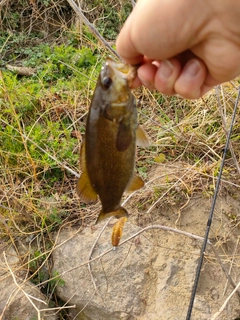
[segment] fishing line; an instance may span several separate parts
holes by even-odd
[[[221,180],[222,172],[223,172],[224,164],[229,144],[232,131],[235,119],[238,104],[240,97],[240,89],[239,87],[238,94],[235,104],[231,122],[227,138],[220,168],[217,181],[213,199],[212,204],[210,211],[206,230],[202,247],[200,253],[200,257],[196,272],[196,274],[192,290],[189,306],[187,315],[186,320],[190,320],[197,288],[199,279],[200,277],[201,269],[204,257],[209,234],[214,212],[217,197]]]

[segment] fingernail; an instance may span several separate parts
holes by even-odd
[[[165,80],[166,79],[167,79],[172,75],[174,68],[171,62],[167,60],[165,60],[161,62],[158,72],[160,78]]]
[[[199,61],[194,59],[190,61],[185,67],[184,73],[186,77],[187,76],[190,79],[194,78],[198,73],[199,72],[201,67]]]

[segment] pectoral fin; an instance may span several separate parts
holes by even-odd
[[[150,146],[150,142],[148,137],[146,133],[142,127],[140,126],[138,126],[136,132],[136,144],[141,147],[148,148]]]
[[[125,151],[129,146],[132,142],[133,136],[132,131],[129,124],[126,124],[125,121],[122,121],[119,125],[119,126],[116,143],[116,147],[118,151]]]
[[[107,213],[105,213],[101,210],[96,222],[96,224],[103,220],[107,218],[110,218],[112,216],[117,217],[115,218],[128,217],[128,213],[127,210],[120,206],[118,207],[120,208],[115,211]]]
[[[125,191],[130,192],[131,192],[141,189],[144,185],[144,181],[138,176],[134,173],[134,174],[132,178],[128,184]]]

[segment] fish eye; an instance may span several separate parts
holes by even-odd
[[[109,77],[104,77],[102,81],[102,83],[107,90],[109,87],[110,87],[112,83],[112,79]]]

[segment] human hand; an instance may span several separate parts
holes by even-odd
[[[214,0],[193,1],[189,0],[139,0],[121,31],[116,43],[118,52],[127,63],[134,64],[142,64],[138,69],[138,77],[135,81],[134,88],[142,84],[151,89],[155,88],[162,93],[170,95],[178,94],[185,98],[195,99],[200,97],[216,85],[232,79],[240,74],[240,4],[239,0],[218,1]]]

